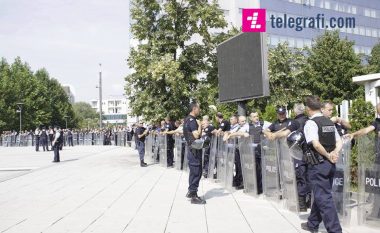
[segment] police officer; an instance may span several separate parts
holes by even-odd
[[[311,192],[308,180],[307,169],[307,164],[302,160],[294,159],[294,167],[296,175],[299,206],[300,212],[306,212],[308,207],[310,209],[311,201]],[[308,120],[308,118],[305,114],[305,107],[303,103],[296,103],[293,108],[293,110],[296,115],[294,119],[293,124],[291,124],[284,130],[276,132],[272,135],[272,139],[288,136],[291,132],[297,131],[303,133],[304,133],[304,126]]]
[[[174,155],[174,139],[172,135],[173,134],[166,134],[166,132],[173,131],[175,130],[175,127],[172,122],[171,122],[169,117],[167,117],[165,118],[164,127],[164,131],[166,135],[167,139],[167,167],[173,167]]]
[[[202,139],[205,141],[207,141],[208,145],[210,145],[211,139],[215,128],[209,121],[209,117],[207,116],[203,116],[202,125]],[[203,172],[203,176],[207,179],[209,164],[210,146],[208,146],[209,147],[204,148],[204,155]]]
[[[71,145],[73,148],[73,134],[71,130],[69,129],[68,128],[67,135],[68,140],[68,144],[69,148]]]
[[[313,232],[318,232],[319,224],[323,221],[326,228],[329,233],[341,233],[342,230],[332,196],[332,185],[334,174],[336,169],[335,164],[339,157],[339,153],[342,147],[342,141],[332,121],[321,114],[321,104],[319,98],[315,96],[310,96],[306,98],[307,113],[310,118],[306,123],[304,129],[306,142],[310,145],[310,148],[313,153],[312,160],[308,160],[309,175],[309,179],[314,197],[314,201],[311,210],[310,215],[307,222],[301,224],[301,228]]]
[[[230,126],[231,128],[230,122],[229,122],[226,120],[224,118],[222,113],[218,112],[216,115],[216,119],[219,125],[218,126],[217,133],[220,134],[221,132],[225,132],[230,131]]]
[[[191,198],[191,204],[206,204],[206,201],[200,198],[197,193],[199,185],[200,180],[202,175],[202,150],[192,148],[192,145],[196,139],[200,139],[202,130],[200,123],[196,118],[200,112],[200,107],[198,103],[193,102],[189,106],[189,114],[186,118],[184,123],[183,132],[186,142],[187,151],[188,151],[187,155],[190,173],[189,171],[189,183],[188,192],[185,197]]]
[[[48,135],[44,127],[43,128],[40,134],[40,139],[43,149],[43,151],[49,151],[48,146]]]
[[[61,145],[63,142],[63,137],[62,132],[61,132],[59,127],[55,126],[54,129],[55,132],[52,143],[54,152],[54,160],[51,162],[60,162],[60,156],[59,152]]]
[[[332,116],[334,107],[334,105],[331,101],[327,101],[322,103],[322,109],[321,107],[322,113],[323,115],[331,120],[335,125],[340,136],[342,137],[343,135],[347,134],[349,129],[351,129],[351,126],[349,122],[339,117],[334,117]]]
[[[40,136],[41,132],[39,128],[37,127],[34,133],[35,139],[35,143],[37,153],[39,150],[40,140]]]
[[[139,155],[140,161],[140,165],[141,167],[145,167],[148,165],[144,162],[145,150],[145,140],[146,136],[148,133],[148,129],[145,128],[142,121],[140,121],[136,130],[137,140],[137,148]]]
[[[287,114],[286,108],[282,106],[281,106],[276,109],[277,115],[277,120],[272,123],[265,131],[264,129],[264,133],[269,139],[273,139],[273,133],[277,132],[281,130],[285,130],[286,128],[291,126],[294,123],[291,119],[287,118],[286,112]]]

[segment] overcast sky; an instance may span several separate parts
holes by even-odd
[[[98,81],[99,63],[102,63],[103,77],[103,97],[123,94],[124,78],[128,71],[125,59],[128,55],[129,43],[129,0],[0,0],[0,57],[5,57],[9,63],[13,61],[15,57],[19,56],[31,66],[34,71],[45,66],[49,73],[63,84],[71,84],[75,89],[75,95],[76,101],[87,101],[98,98],[98,90],[96,86]]]

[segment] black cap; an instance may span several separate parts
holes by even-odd
[[[278,106],[280,107],[277,107],[276,112],[279,114],[285,114],[286,112],[286,108],[282,106]]]

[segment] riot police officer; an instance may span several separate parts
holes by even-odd
[[[347,134],[349,129],[351,129],[351,126],[349,122],[339,117],[334,117],[332,116],[334,107],[334,105],[331,101],[327,101],[322,103],[322,109],[321,107],[322,113],[323,115],[331,120],[335,125],[340,136],[342,137],[343,135]]]
[[[67,135],[68,140],[68,144],[69,148],[71,145],[73,148],[73,134],[71,130],[69,129],[68,128]]]
[[[40,134],[40,139],[43,149],[43,151],[49,151],[48,146],[48,135],[44,127],[43,128]]]
[[[310,118],[305,125],[304,130],[306,142],[310,145],[311,154],[310,159],[307,159],[308,165],[309,179],[314,198],[308,222],[300,224],[302,229],[312,232],[318,232],[319,224],[323,221],[326,228],[329,233],[341,233],[342,229],[338,217],[336,207],[335,207],[332,195],[332,183],[334,175],[336,169],[335,164],[339,157],[339,153],[342,147],[342,142],[333,122],[329,119],[323,116],[321,112],[321,104],[319,98],[315,96],[310,96],[306,98],[307,112]]]
[[[216,119],[219,124],[218,126],[217,133],[225,132],[230,131],[231,125],[229,124],[231,123],[224,119],[224,118],[222,113],[218,112],[216,115]]]
[[[208,116],[204,116],[202,122],[202,139],[206,141],[210,142],[215,128],[209,121],[209,117]],[[210,146],[209,146],[205,148],[204,149],[204,153],[203,172],[203,176],[207,179],[209,164]]]
[[[201,136],[201,127],[200,123],[196,118],[200,112],[200,107],[198,103],[193,102],[189,106],[189,114],[186,118],[184,123],[183,132],[186,142],[187,151],[188,151],[187,155],[189,167],[189,183],[188,192],[185,197],[191,198],[191,204],[206,204],[206,201],[200,198],[197,193],[199,185],[200,180],[202,175],[202,150],[198,149],[194,149],[192,146],[196,139],[199,139]]]
[[[300,212],[306,212],[308,207],[310,209],[311,201],[311,193],[307,176],[307,164],[303,160],[299,159],[294,159],[294,167],[296,175],[299,206]],[[288,136],[291,132],[297,131],[303,133],[304,129],[304,126],[309,118],[305,114],[305,107],[303,103],[296,103],[293,108],[296,115],[294,119],[293,124],[290,124],[285,130],[279,131],[273,134],[272,135],[271,139],[279,138]]]
[[[60,162],[60,156],[59,151],[61,146],[63,142],[63,137],[62,132],[61,132],[59,127],[57,126],[53,128],[55,132],[52,143],[54,152],[54,158],[53,162]]]
[[[140,165],[141,167],[145,167],[148,165],[144,162],[145,150],[145,140],[146,136],[148,133],[148,129],[145,128],[142,121],[140,121],[136,130],[137,140],[137,148],[139,155],[140,161]]]
[[[35,139],[35,143],[37,153],[39,150],[40,140],[40,136],[41,132],[39,128],[37,127],[34,133]]]
[[[173,167],[174,157],[174,139],[172,135],[173,134],[166,134],[166,132],[169,132],[175,130],[175,128],[171,121],[169,117],[167,117],[165,118],[164,129],[165,127],[164,131],[166,135],[167,139],[167,167]]]

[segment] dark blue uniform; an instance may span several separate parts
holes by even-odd
[[[190,115],[186,117],[184,124],[183,131],[186,142],[186,146],[188,151],[187,155],[189,168],[190,172],[189,173],[189,184],[188,191],[192,194],[196,194],[198,190],[199,184],[201,178],[202,172],[202,150],[191,149],[191,145],[195,139],[192,133],[193,131],[197,131],[199,127],[195,117]]]
[[[174,139],[172,135],[167,135],[167,166],[169,167],[173,166],[174,156]],[[174,125],[170,122],[169,123],[165,123],[165,130],[170,131],[176,130],[175,129]]]
[[[144,161],[145,151],[145,134],[143,137],[139,138],[138,135],[142,135],[145,131],[146,129],[143,127],[138,127],[136,130],[136,144],[139,155],[140,161],[142,162]]]
[[[206,147],[205,149],[204,147],[204,167],[203,165],[204,174],[208,174],[209,163],[210,147]],[[215,128],[211,124],[204,129],[203,130],[204,135],[202,137],[203,140],[210,142],[212,137],[212,132]]]
[[[309,179],[313,194],[314,200],[308,220],[307,224],[310,229],[317,230],[322,220],[326,228],[329,233],[341,233],[342,230],[332,196],[332,187],[334,175],[337,167],[323,156],[319,156],[323,159],[321,162],[315,165],[309,164],[308,167]],[[318,131],[319,141],[329,154],[335,149],[336,145],[335,127],[333,122],[329,119],[323,116],[318,116],[311,119],[318,125]],[[310,143],[310,147],[313,152],[318,155],[318,153]],[[307,139],[307,131],[304,132]]]
[[[308,205],[307,203],[309,199],[311,192],[308,179],[307,170],[307,165],[304,161],[300,160],[294,159],[294,163],[296,175],[297,184],[297,188],[299,199],[300,209],[307,209]],[[298,129],[297,130],[303,133],[305,124],[308,119],[307,115],[302,114],[295,116],[295,121],[298,125],[297,124]]]

